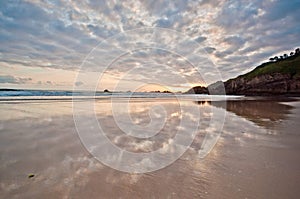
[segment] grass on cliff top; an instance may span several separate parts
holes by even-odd
[[[284,60],[275,62],[270,62],[264,63],[257,67],[253,70],[250,72],[240,76],[248,79],[258,76],[268,74],[280,73],[285,74],[289,74],[293,76],[294,77],[300,77],[300,55],[298,54],[299,55],[292,56]]]

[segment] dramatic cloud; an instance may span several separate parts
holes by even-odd
[[[80,86],[84,84],[83,82],[79,81],[75,82],[76,87],[77,86]]]
[[[8,75],[3,75],[5,76],[0,75],[0,83],[4,83],[5,85],[5,83],[16,84],[23,84],[31,81],[33,79],[29,78],[21,78]]]
[[[35,68],[44,69],[62,70],[74,72],[79,69],[86,56],[101,42],[106,45],[108,53],[98,50],[96,64],[85,63],[83,70],[98,72],[105,67],[104,63],[114,60],[119,53],[124,53],[124,57],[116,60],[112,66],[107,68],[106,73],[115,78],[123,78],[130,82],[138,81],[142,82],[163,80],[164,83],[172,85],[186,85],[186,81],[192,84],[203,83],[201,78],[193,67],[198,67],[204,77],[210,74],[210,67],[216,67],[220,72],[224,80],[228,79],[250,70],[260,63],[266,61],[269,57],[286,53],[300,46],[300,0],[287,1],[283,0],[264,1],[258,0],[249,1],[245,0],[203,0],[199,1],[189,0],[147,0],[106,1],[80,0],[76,1],[58,0],[23,0],[19,1],[0,1],[0,60],[1,76],[0,83],[22,84],[36,82],[41,85],[52,86],[62,84],[75,84],[80,87],[88,85],[87,81],[77,81],[73,79],[65,82],[58,82],[54,79],[35,79]],[[133,34],[131,30],[151,27],[166,28],[186,36],[179,38],[157,33],[152,35],[144,34]],[[190,59],[195,60],[193,55],[209,59],[216,65],[211,65],[204,61],[192,66],[186,61],[182,60],[175,52]],[[158,46],[161,50],[147,49],[131,49],[132,46],[138,47],[153,46],[153,41],[160,43],[160,38],[162,45],[166,43],[174,52],[166,52],[166,46]],[[13,71],[18,71],[19,77],[33,77],[32,81],[16,77]],[[200,50],[195,47],[193,41],[205,50]],[[185,47],[177,50],[177,45]],[[173,77],[178,77],[176,82]]]

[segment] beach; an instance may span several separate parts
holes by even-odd
[[[206,99],[193,100],[185,99],[178,99],[183,101],[179,107],[178,100],[170,97],[160,98],[138,98],[128,101],[121,97],[114,102],[118,105],[129,103],[131,118],[135,125],[140,125],[146,132],[148,123],[152,121],[157,126],[164,115],[164,124],[153,138],[140,140],[127,135],[122,135],[122,130],[116,125],[112,112],[111,100],[107,98],[95,99],[95,116],[101,126],[112,143],[125,150],[136,153],[153,151],[167,146],[178,130],[188,133],[193,128],[195,123],[199,122],[199,126],[191,144],[179,159],[168,165],[157,170],[143,173],[128,173],[114,169],[104,164],[92,155],[82,141],[77,131],[73,116],[74,106],[71,99],[39,99],[13,100],[9,99],[0,101],[0,198],[249,198],[298,198],[300,194],[300,132],[300,98],[263,98],[247,97],[228,99],[224,107],[224,101],[218,101],[212,102]],[[199,156],[205,135],[219,129],[214,125],[223,124],[220,135],[211,150],[203,157]],[[186,111],[193,110],[199,110],[199,118],[189,113],[190,122],[181,129],[182,107],[187,107]],[[86,133],[97,127],[85,122]],[[213,115],[224,116],[224,126],[221,119],[211,121]],[[84,108],[77,113],[82,113],[82,117],[89,117]],[[153,105],[152,113],[154,117],[150,119],[148,113]],[[78,100],[78,104],[85,104],[85,99]],[[123,113],[117,109],[116,115],[122,115]],[[159,108],[164,106],[164,112]]]

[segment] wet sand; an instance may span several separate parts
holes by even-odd
[[[72,114],[72,101],[25,101],[9,102],[1,101],[0,106],[0,198],[295,198],[299,198],[300,194],[299,186],[300,182],[300,101],[274,100],[257,100],[256,99],[228,101],[226,107],[221,104],[205,102],[187,102],[187,105],[199,109],[201,113],[200,129],[189,149],[174,163],[162,169],[144,174],[130,174],[115,170],[99,162],[83,146],[76,131]],[[147,107],[164,103],[169,117],[169,125],[164,126],[161,135],[147,143],[126,137],[122,137],[120,129],[115,128],[112,120],[108,101],[102,100],[96,103],[96,112],[99,119],[108,131],[108,136],[113,143],[127,150],[135,152],[148,152],[162,147],[168,137],[172,137],[178,125],[180,117],[176,112],[178,106],[172,101],[156,99],[146,103],[141,100],[133,101],[131,110],[133,121],[140,125],[148,124],[149,120]],[[219,140],[210,153],[203,159],[199,157],[199,151],[204,138],[207,132],[215,130],[209,126],[212,109],[217,113],[226,113],[225,123]],[[32,178],[27,178],[30,173],[36,175]]]

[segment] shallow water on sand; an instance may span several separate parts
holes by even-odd
[[[133,124],[139,126],[146,131],[150,129],[149,123],[158,128],[159,133],[148,139],[140,139],[124,134],[116,124],[114,118],[115,114],[121,117],[125,110],[119,107],[113,115],[110,99],[99,99],[95,101],[95,116],[111,142],[124,150],[137,153],[154,151],[166,147],[169,151],[168,145],[181,128],[188,134],[199,121],[199,127],[193,141],[186,152],[180,158],[170,165],[156,171],[142,174],[125,173],[106,166],[93,157],[82,144],[76,131],[73,116],[73,105],[71,100],[8,100],[0,102],[0,198],[7,198],[298,198],[300,194],[299,186],[300,182],[300,119],[300,99],[277,99],[253,98],[229,99],[225,105],[222,101],[211,102],[202,99],[198,101],[185,99],[179,106],[178,99],[168,98],[144,99],[130,99],[128,109]],[[211,151],[204,158],[200,157],[201,147],[206,135],[217,132],[223,115],[226,115],[221,133]],[[85,100],[81,100],[82,108],[79,112],[86,118],[90,116],[85,107]],[[193,115],[192,112],[182,111],[182,107],[191,108],[200,112],[199,116]],[[97,127],[85,120],[86,132]],[[180,122],[184,116],[189,117],[190,123],[183,126]],[[120,98],[115,103],[121,107],[128,101]],[[211,121],[214,114],[218,120]],[[125,120],[124,125],[131,126]],[[31,179],[28,174],[35,174]]]

